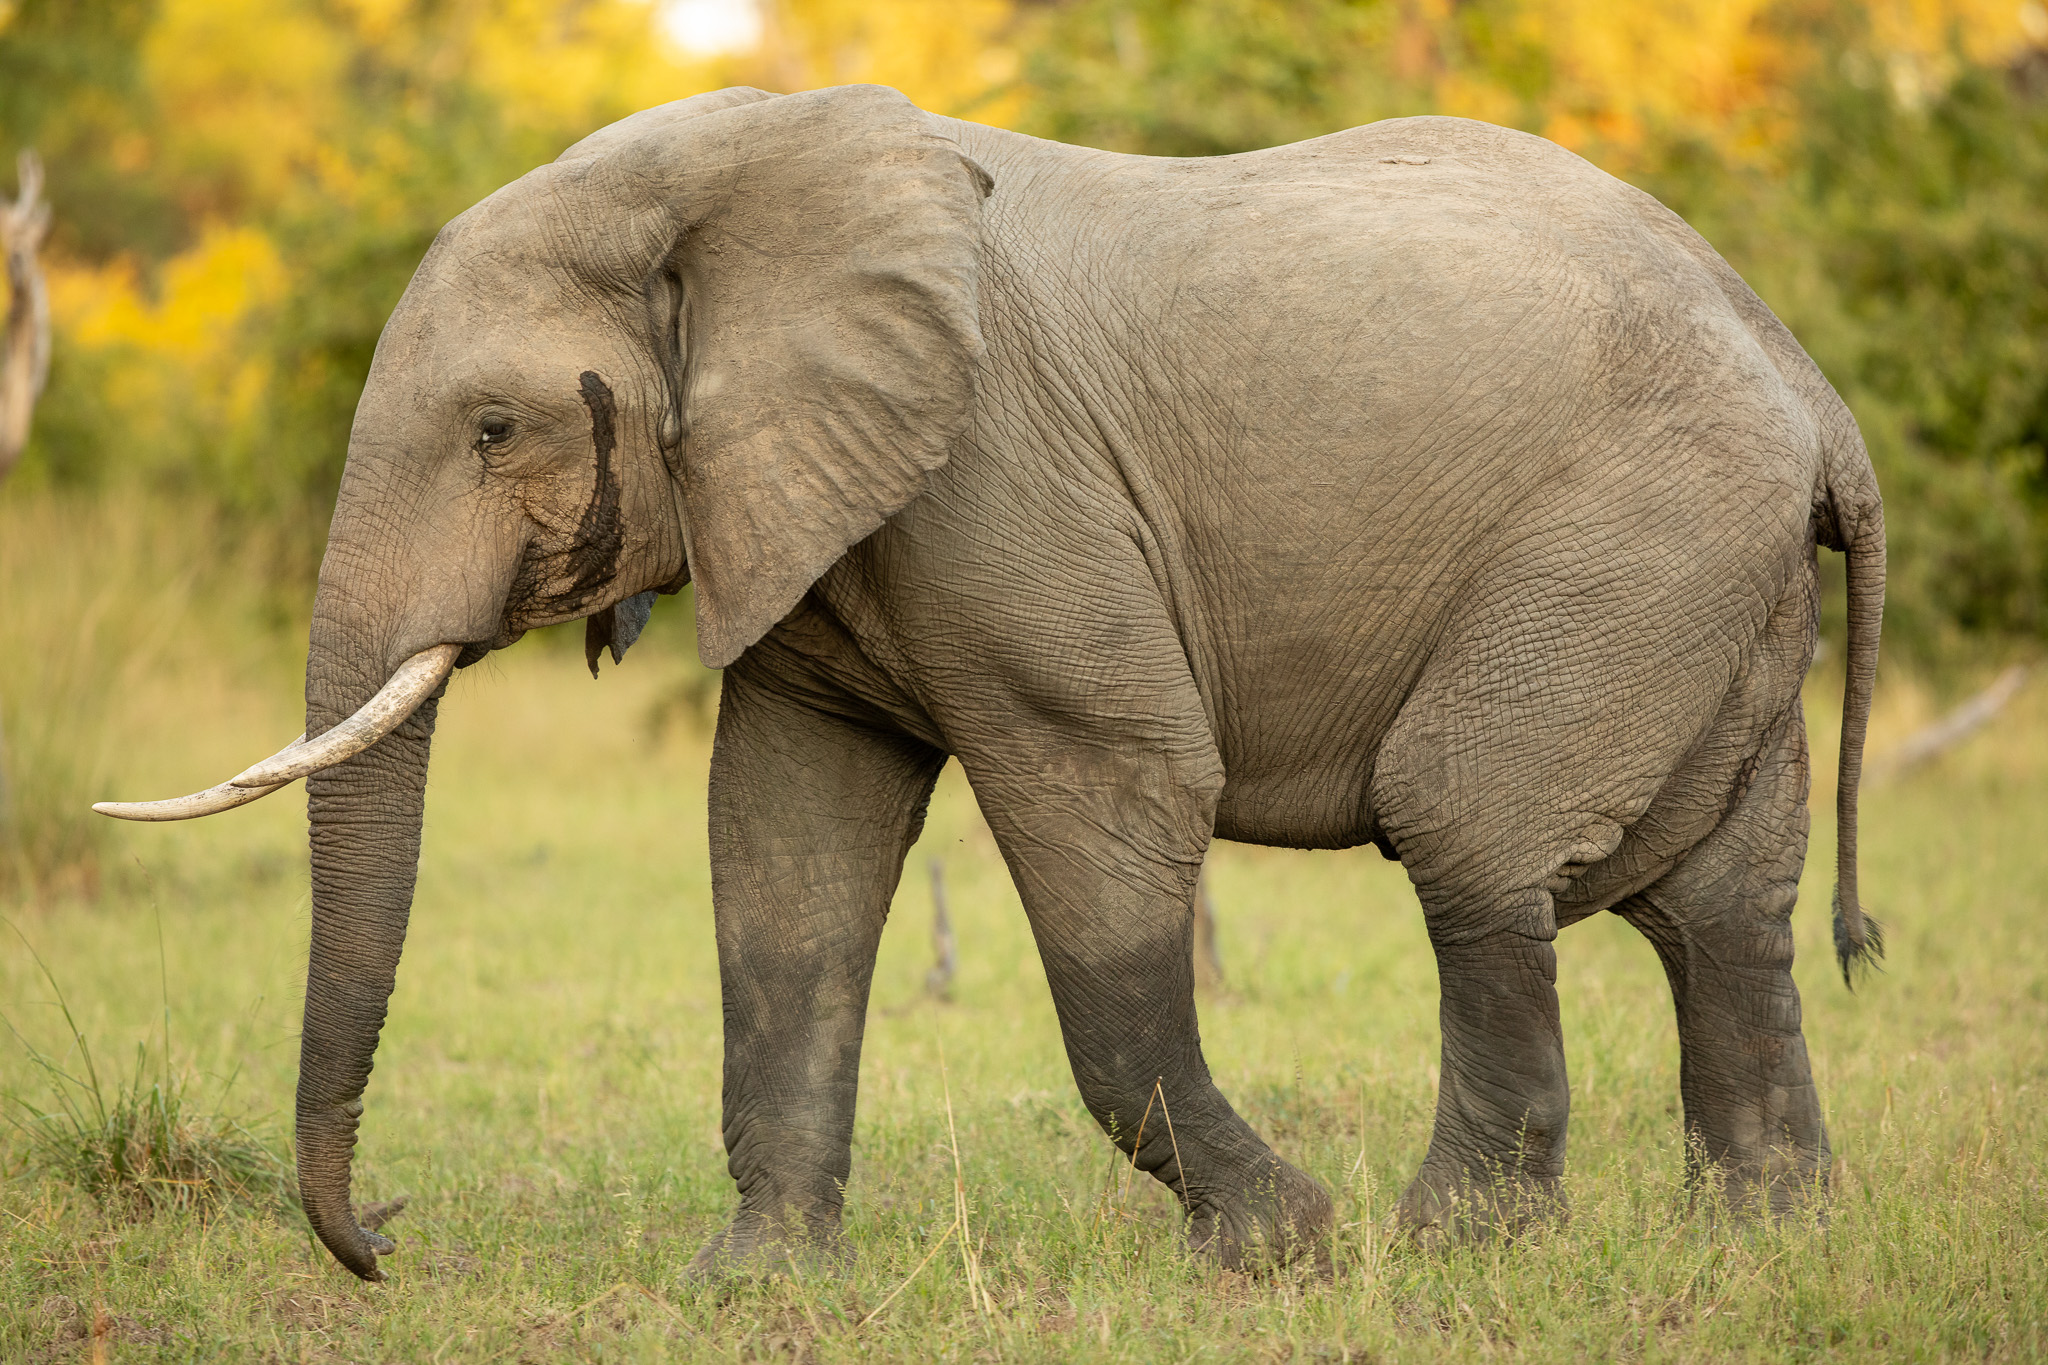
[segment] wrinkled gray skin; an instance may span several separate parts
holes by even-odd
[[[958,757],[1023,895],[1084,1101],[1126,1151],[1157,1081],[1176,1127],[1149,1126],[1135,1160],[1186,1202],[1193,1245],[1227,1265],[1306,1252],[1331,1222],[1330,1198],[1236,1115],[1205,1068],[1191,987],[1191,895],[1210,838],[1322,849],[1374,843],[1413,877],[1441,969],[1444,1046],[1435,1133],[1400,1216],[1418,1230],[1479,1231],[1553,1201],[1565,1158],[1568,1091],[1554,982],[1557,929],[1608,908],[1640,927],[1663,957],[1678,1008],[1686,1130],[1742,1203],[1777,1210],[1827,1179],[1828,1147],[1801,1031],[1788,920],[1806,845],[1808,764],[1799,690],[1816,634],[1816,543],[1851,552],[1851,677],[1844,780],[1845,951],[1864,947],[1854,888],[1854,788],[1884,584],[1880,498],[1851,418],[1788,333],[1705,243],[1660,205],[1543,140],[1453,118],[1402,119],[1254,154],[1184,162],[1104,154],[935,118],[871,86],[780,97],[733,89],[646,112],[604,130],[464,214],[441,235],[386,328],[359,409],[311,629],[308,732],[345,718],[417,649],[463,641],[467,663],[538,625],[592,616],[592,649],[615,638],[613,605],[694,579],[703,658],[726,669],[709,800],[725,1030],[724,1131],[740,1209],[697,1266],[736,1265],[837,1238],[872,963],[894,887],[944,758]],[[411,907],[433,701],[382,744],[311,779],[313,927],[297,1117],[304,1206],[329,1250],[365,1278],[392,1243],[359,1227],[349,1204],[349,1157]]]

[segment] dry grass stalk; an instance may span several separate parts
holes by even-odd
[[[971,1301],[984,1317],[993,1317],[994,1306],[985,1286],[979,1255],[972,1236],[968,1202],[958,1144],[943,1044],[934,1025],[934,1037],[938,1047],[944,1100],[955,1179],[956,1227]]]
[[[1131,1151],[1129,1167],[1126,1173],[1123,1190],[1119,1200],[1118,1214],[1120,1219],[1127,1216],[1128,1201],[1135,1179],[1137,1156],[1142,1147],[1143,1138],[1150,1112],[1161,1096],[1157,1081],[1153,1091],[1148,1097],[1148,1104],[1142,1116]]]
[[[923,1271],[943,1248],[946,1242],[961,1227],[956,1211],[956,1217],[935,1242],[926,1255],[902,1282],[884,1298],[882,1302],[856,1323],[856,1330],[864,1328],[878,1317]]]
[[[1175,1160],[1177,1176],[1180,1182],[1180,1188],[1184,1201],[1188,1189],[1168,1106],[1163,1091],[1163,1077],[1155,1079],[1155,1093],[1168,1129],[1170,1143]]]

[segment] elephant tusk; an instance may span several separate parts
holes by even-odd
[[[141,802],[96,802],[92,808],[97,813],[119,819],[148,822],[174,821],[202,817],[245,805],[279,790],[285,783],[256,788],[240,787],[231,782],[178,798]],[[303,733],[285,752],[305,741]]]
[[[421,651],[402,663],[378,692],[351,716],[311,741],[290,746],[233,778],[230,785],[240,788],[273,788],[343,762],[371,747],[404,722],[446,680],[464,647],[460,644],[440,644]]]
[[[401,664],[384,686],[353,715],[309,742],[303,734],[284,749],[225,783],[184,797],[148,802],[99,802],[92,807],[98,813],[120,819],[155,822],[197,818],[248,804],[308,775],[344,761],[369,748],[402,723],[445,681],[464,646],[444,643],[422,651]]]

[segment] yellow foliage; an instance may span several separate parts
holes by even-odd
[[[309,7],[286,0],[167,0],[144,48],[144,78],[162,115],[157,137],[174,165],[193,168],[190,184],[231,184],[239,202],[201,205],[202,209],[243,214],[277,204],[288,195],[296,179],[318,163],[322,146],[336,128],[347,49]]]
[[[849,83],[873,83],[893,86],[921,106],[936,112],[1004,126],[1016,119],[1022,104],[1014,87],[1018,57],[1007,41],[1015,10],[1008,0],[784,0],[769,11],[763,51],[774,87],[783,92]]]
[[[1638,148],[1652,129],[1687,131],[1732,151],[1766,148],[1788,134],[1790,84],[1826,55],[1809,50],[1781,18],[1786,7],[1777,0],[1658,0],[1654,3],[1616,3],[1612,0],[1521,0],[1505,28],[1512,37],[1544,53],[1553,76],[1538,131],[1579,150],[1596,144],[1611,153]],[[1950,75],[1952,46],[1976,62],[2004,59],[2028,41],[2024,6],[2005,0],[1864,0],[1870,37],[1903,101],[1911,105]],[[1515,99],[1484,71],[1452,69],[1441,72],[1432,86],[1443,112],[1507,122],[1517,112]],[[1452,21],[1451,0],[1422,0],[1411,11],[1440,27]]]
[[[155,292],[146,289],[133,261],[123,259],[97,269],[57,263],[47,272],[53,323],[68,344],[97,354],[101,370],[98,395],[111,420],[107,426],[124,434],[128,458],[166,446],[189,449],[198,440],[228,447],[209,452],[214,459],[246,458],[247,435],[263,401],[272,370],[266,350],[248,344],[244,322],[283,298],[288,273],[272,242],[255,228],[218,226],[208,230],[197,245],[166,263],[157,274]]]
[[[285,285],[285,266],[270,240],[254,228],[221,226],[209,230],[194,248],[175,257],[162,268],[155,299],[145,294],[132,261],[122,259],[100,270],[56,265],[48,272],[53,320],[76,342],[91,347],[127,346],[154,351],[195,365],[217,359],[239,323],[252,309],[276,302]]]

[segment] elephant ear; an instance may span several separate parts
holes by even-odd
[[[622,200],[642,248],[665,246],[650,292],[658,327],[677,317],[678,413],[662,440],[680,442],[670,467],[680,482],[685,542],[696,599],[700,653],[707,666],[724,667],[768,631],[843,553],[914,499],[968,426],[982,341],[976,312],[979,211],[991,182],[934,120],[891,89],[846,87],[742,102],[680,118],[649,110],[647,132],[605,142],[591,160]]]

